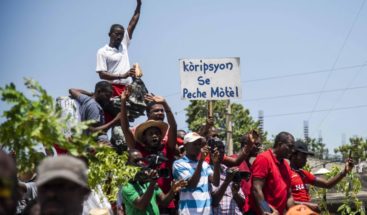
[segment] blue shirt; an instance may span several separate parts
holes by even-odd
[[[185,188],[180,191],[179,214],[211,214],[211,197],[209,187],[209,176],[213,175],[213,171],[209,164],[204,161],[202,165],[201,176],[196,188],[191,189]],[[186,180],[190,179],[193,175],[198,164],[198,161],[194,161],[189,159],[189,158],[185,156],[178,160],[173,163],[173,175],[176,180]]]

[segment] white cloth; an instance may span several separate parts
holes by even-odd
[[[89,213],[91,209],[100,208],[104,208],[108,209],[110,214],[113,214],[111,206],[105,195],[103,193],[102,189],[100,185],[98,185],[95,190],[92,190],[87,200],[84,201],[83,206],[83,215],[89,215]]]
[[[128,52],[128,48],[130,41],[129,35],[125,29],[124,37],[118,49],[110,47],[108,44],[98,50],[97,55],[97,63],[96,70],[97,72],[104,71],[114,74],[124,74],[130,70],[130,66]],[[131,77],[124,79],[118,79],[113,81],[113,83],[127,85],[132,83]]]

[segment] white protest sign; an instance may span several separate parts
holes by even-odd
[[[240,75],[240,58],[235,58],[205,59],[179,59],[180,67],[181,93],[181,98],[187,100],[220,100],[237,99],[241,98],[242,93]]]

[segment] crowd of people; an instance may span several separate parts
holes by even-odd
[[[259,134],[253,130],[243,134],[240,143],[240,150],[235,155],[226,156],[225,145],[220,138],[211,118],[207,118],[207,124],[197,131],[178,130],[174,115],[167,101],[162,96],[146,93],[141,98],[145,101],[137,106],[145,108],[147,120],[133,127],[129,124],[139,115],[134,115],[132,110],[138,103],[130,98],[135,92],[131,87],[135,82],[141,85],[141,72],[138,66],[131,66],[129,60],[128,47],[139,18],[142,2],[137,0],[137,6],[127,29],[118,24],[112,25],[109,32],[110,42],[98,50],[96,72],[102,80],[96,84],[93,93],[80,89],[69,89],[70,97],[76,104],[79,121],[95,120],[86,132],[99,132],[96,141],[120,151],[125,151],[129,154],[127,164],[141,168],[133,179],[119,188],[116,207],[112,207],[109,201],[97,199],[104,195],[98,190],[89,188],[88,183],[88,167],[84,161],[68,154],[67,150],[55,147],[59,156],[46,157],[39,165],[35,174],[25,179],[18,177],[15,161],[7,152],[0,151],[0,215],[27,214],[67,215],[88,214],[135,214],[261,214],[319,214],[320,208],[312,202],[308,189],[309,185],[326,188],[330,188],[336,184],[353,169],[353,161],[348,159],[342,172],[338,175],[328,180],[318,177],[303,169],[307,161],[307,156],[312,154],[305,143],[299,142],[288,132],[281,132],[275,137],[273,147],[265,151],[262,147],[262,140]],[[109,129],[113,130],[111,139],[106,135]]]

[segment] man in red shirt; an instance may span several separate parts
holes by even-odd
[[[262,153],[257,156],[252,166],[252,192],[254,197],[252,203],[257,214],[284,214],[287,208],[294,205],[294,202],[291,195],[290,186],[291,182],[290,173],[291,172],[289,164],[285,160],[291,156],[294,145],[294,138],[289,132],[281,132],[276,136],[273,148]]]
[[[306,164],[308,155],[314,155],[313,152],[308,151],[308,145],[298,140],[295,144],[295,148],[290,160],[291,170],[291,184],[292,194],[293,198],[296,203],[304,204],[308,206],[315,211],[319,211],[318,205],[310,203],[311,199],[308,190],[307,184],[313,185],[317,187],[326,188],[331,188],[337,184],[340,181],[352,170],[354,165],[352,159],[349,158],[346,163],[343,171],[339,174],[328,180],[326,180],[320,177],[316,177],[311,173],[307,171],[302,169]]]
[[[150,107],[150,112],[147,112],[148,120],[138,125],[135,129],[134,133],[129,129],[129,125],[126,108],[126,101],[130,93],[128,89],[121,94],[121,127],[125,137],[129,149],[138,149],[144,157],[154,154],[160,154],[167,158],[167,161],[162,162],[159,167],[159,169],[169,169],[171,173],[173,164],[176,146],[177,124],[169,106],[164,98],[160,96],[147,95],[144,99],[155,104],[154,107]],[[171,189],[172,175],[167,178],[159,178],[157,182],[162,191],[166,194]],[[174,201],[170,201],[167,208],[161,208],[160,214],[173,214],[176,206]],[[166,112],[168,124],[164,122],[164,112]],[[167,135],[167,139],[165,139],[166,133]]]

